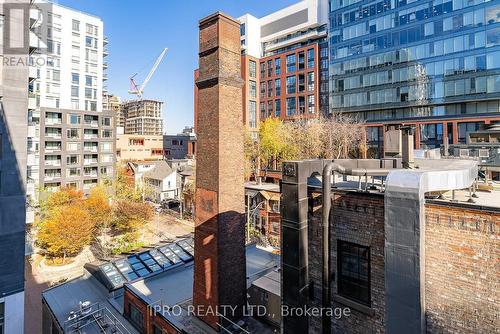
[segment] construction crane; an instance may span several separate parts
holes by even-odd
[[[130,76],[130,87],[129,94],[135,94],[140,100],[142,97],[142,95],[146,86],[156,70],[164,57],[168,49],[169,48],[164,48],[163,50],[156,60],[147,76],[144,80],[142,84],[140,86],[136,83],[134,79],[138,74],[139,73],[135,73],[131,78]]]

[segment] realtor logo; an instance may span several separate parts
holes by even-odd
[[[10,56],[31,55],[35,49],[39,55],[47,52],[47,37],[49,34],[49,25],[51,20],[52,4],[43,2],[42,4],[37,2],[32,4],[28,0],[21,2],[4,2],[0,3],[1,13],[3,13],[3,22],[0,22],[0,29],[2,30],[3,48],[3,57]]]

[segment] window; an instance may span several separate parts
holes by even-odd
[[[305,90],[305,75],[303,74],[299,74],[298,77],[298,91],[300,92],[304,92]]]
[[[76,139],[80,137],[79,134],[79,129],[67,129],[67,138],[70,139]]]
[[[81,116],[79,115],[71,114],[67,117],[69,117],[69,124],[74,124],[74,125],[82,123],[81,122]]]
[[[79,157],[76,155],[69,155],[71,156],[67,156],[67,165],[74,165],[79,163]]]
[[[292,73],[296,71],[296,54],[286,55],[286,64],[287,70],[286,68],[287,73]]]
[[[266,82],[261,82],[260,85],[260,97],[263,98],[266,96]]]
[[[275,115],[276,117],[280,117],[281,111],[281,100],[277,99],[279,100],[275,100]]]
[[[273,93],[272,81],[271,80],[267,82],[267,98],[272,97]]]
[[[296,112],[296,97],[286,98],[286,115],[289,116],[293,116]]]
[[[72,30],[75,31],[79,31],[80,29],[80,22],[78,20],[74,20],[73,18],[72,23]]]
[[[256,98],[256,82],[254,81],[250,81],[249,84],[249,92],[250,98]]]
[[[302,51],[298,53],[298,70],[303,70],[305,67],[305,55],[303,51]]]
[[[79,83],[79,74],[77,73],[72,73],[72,83],[78,85]],[[78,88],[77,86],[76,88]]]
[[[269,117],[272,116],[273,112],[273,101],[271,100],[272,101],[268,101],[267,106],[267,114]]]
[[[281,73],[281,58],[276,58],[274,62],[275,71],[275,75],[280,75]]]
[[[359,245],[344,241],[338,240],[337,246],[338,252],[338,294],[346,298],[351,299],[359,303],[369,306],[371,305],[370,286],[370,251],[369,247]]]
[[[79,87],[77,86],[71,86],[71,96],[74,97],[78,97],[79,95]]]
[[[281,80],[279,79],[275,79],[275,96],[281,96]]]
[[[135,307],[136,306],[131,303],[129,303],[129,307],[130,319],[131,323],[140,331],[142,331],[144,327],[144,322],[143,315],[139,310],[139,309]]]
[[[261,78],[265,77],[265,64],[266,63],[262,62],[260,64],[260,72]]]
[[[86,75],[85,78],[86,79],[85,82],[86,86],[92,86],[92,76]]]
[[[101,125],[106,126],[111,126],[111,118],[109,117],[102,117],[101,120]]]
[[[269,77],[272,76],[273,70],[272,71],[273,62],[272,60],[268,60],[267,63],[267,74]]]
[[[240,35],[243,36],[246,34],[246,27],[245,23],[241,23],[243,24],[240,24]]]
[[[92,89],[90,88],[85,88],[85,98],[92,99]]]
[[[308,49],[307,52],[307,68],[311,68],[314,67],[314,49]]]
[[[252,78],[256,78],[256,62],[252,60],[250,60],[249,63],[249,76]]]
[[[309,92],[314,91],[314,72],[309,72],[307,75],[307,89]]]
[[[287,94],[291,94],[296,93],[296,76],[288,76],[286,79],[286,92]]]
[[[256,117],[256,102],[254,101],[249,101],[249,126],[252,128],[256,128],[257,124]]]
[[[315,96],[313,95],[309,95],[308,98],[308,112],[310,113],[314,113],[315,111]]]
[[[260,112],[261,118],[262,120],[266,118],[267,117],[266,110],[266,106],[265,102],[260,102]]]
[[[112,135],[112,130],[102,130],[102,137],[105,138],[110,138],[114,135]]]

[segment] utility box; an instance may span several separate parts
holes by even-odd
[[[401,156],[402,150],[402,131],[394,127],[387,130],[384,134],[384,157],[390,157]]]

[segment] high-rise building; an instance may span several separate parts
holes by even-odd
[[[453,144],[465,142],[467,132],[476,130],[484,124],[500,120],[500,3],[496,1],[441,0],[437,1],[383,0],[379,1],[331,0],[329,41],[330,49],[330,106],[332,112],[344,112],[367,122],[368,156],[384,156],[384,137],[391,124],[398,123],[416,125],[415,147],[420,148],[438,148],[446,141]]]
[[[120,97],[115,95],[104,92],[103,95],[103,110],[109,110],[114,113],[115,121],[115,126],[118,134],[123,134],[125,126],[125,120],[122,112],[121,107]]]
[[[121,104],[122,114],[124,118],[125,128],[125,134],[152,135],[163,135],[163,120],[161,116],[163,102],[149,99],[141,99],[139,100],[126,101]]]
[[[19,334],[23,333],[24,315],[24,266],[26,215],[26,172],[27,150],[26,140],[28,128],[27,123],[28,111],[34,109],[34,98],[28,94],[28,85],[36,76],[36,70],[24,61],[31,53],[36,51],[39,45],[39,41],[29,29],[36,22],[35,15],[30,15],[30,0],[20,0],[0,3],[0,52],[2,59],[0,66],[0,253],[3,257],[0,261],[0,333],[8,333]]]
[[[242,56],[242,76],[245,82],[243,94],[244,110],[244,119],[250,130],[256,131],[259,121],[269,117],[277,117],[284,120],[318,118],[321,114],[328,115],[328,51],[327,40],[328,2],[324,0],[305,0],[260,18],[247,14],[239,18],[240,25]]]
[[[30,86],[30,93],[34,96],[37,109],[27,117],[29,123],[28,152],[28,181],[50,190],[63,186],[70,186],[86,191],[98,183],[99,179],[113,176],[115,141],[114,111],[103,110],[103,81],[107,80],[103,70],[108,66],[104,62],[107,51],[105,46],[107,42],[103,35],[103,21],[98,17],[56,4],[51,4],[47,9],[44,24],[39,27],[37,33],[47,41],[47,52],[38,56],[46,60],[38,67],[37,78]],[[41,5],[47,3],[43,1],[36,1]],[[35,196],[33,188],[29,196]]]

